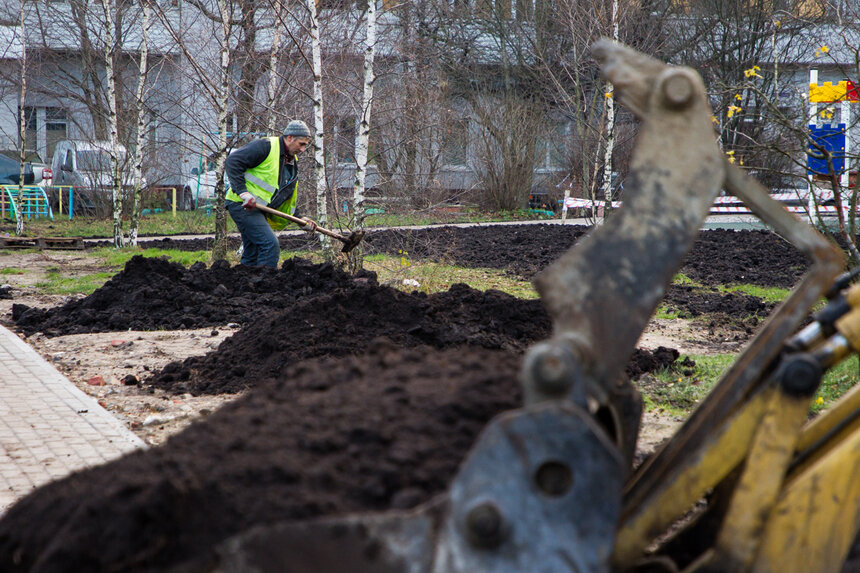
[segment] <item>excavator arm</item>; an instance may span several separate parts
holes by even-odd
[[[482,432],[444,496],[412,510],[284,523],[256,528],[228,540],[219,549],[218,571],[259,571],[384,573],[499,572],[675,572],[680,571],[839,572],[860,526],[860,480],[854,479],[860,460],[860,391],[851,392],[833,408],[807,425],[809,406],[824,372],[860,348],[860,287],[851,288],[840,252],[771,198],[763,187],[724,160],[711,125],[711,114],[702,80],[692,69],[670,66],[604,39],[592,51],[622,101],[642,122],[623,207],[536,278],[535,284],[553,320],[553,336],[529,349],[522,366],[524,406],[496,417]],[[813,267],[688,420],[658,452],[630,473],[642,404],[622,371],[637,341],[696,238],[715,196],[724,188],[743,199],[753,212],[811,259]],[[798,332],[799,325],[823,296],[831,301],[812,323]]]

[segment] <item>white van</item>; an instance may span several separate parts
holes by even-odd
[[[86,141],[64,140],[57,143],[52,159],[51,171],[53,178],[52,183],[53,187],[66,186],[78,187],[89,190],[112,188],[111,149],[109,142],[103,141]],[[126,162],[126,151],[124,146],[119,145],[119,161],[122,167]],[[132,182],[130,174],[126,172],[123,176],[124,182],[123,187],[130,186]]]

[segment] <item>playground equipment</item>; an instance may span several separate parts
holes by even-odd
[[[0,186],[0,218],[10,218],[16,221],[19,214],[28,219],[32,218],[47,217],[53,220],[53,213],[44,189],[37,186],[24,186],[21,201],[18,201],[19,188],[15,186]]]

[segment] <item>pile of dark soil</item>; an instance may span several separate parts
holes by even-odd
[[[368,250],[393,254],[403,251],[414,257],[448,261],[462,266],[504,269],[512,274],[530,278],[551,264],[589,231],[591,227],[551,224],[529,225],[493,225],[474,227],[453,227],[375,232],[367,236]],[[720,284],[745,283],[766,286],[791,287],[800,279],[808,267],[808,262],[803,254],[774,233],[763,231],[702,230],[680,271],[703,285],[714,286]]]
[[[150,571],[192,561],[187,571],[204,571],[214,544],[253,525],[352,512],[412,507],[444,491],[482,427],[496,414],[520,405],[521,393],[517,378],[520,362],[517,352],[468,346],[441,350],[428,346],[401,349],[385,338],[367,342],[363,355],[303,361],[292,366],[290,375],[258,387],[156,448],[131,454],[109,464],[83,471],[43,487],[16,504],[0,522],[0,571]],[[665,348],[654,364],[678,356]]]
[[[418,229],[370,231],[362,244],[367,254],[382,253],[448,262],[461,266],[504,269],[514,275],[530,278],[553,262],[592,228],[578,225],[537,224],[483,225],[468,227],[444,226]],[[776,234],[767,231],[745,230],[703,230],[684,262],[681,272],[705,285],[744,283],[767,286],[792,287],[807,270],[809,263],[803,254]],[[178,240],[164,239],[156,241],[142,241],[141,246],[189,250],[211,249],[211,239]],[[306,234],[279,236],[282,250],[313,250],[319,244]],[[238,239],[233,246],[238,247]]]
[[[208,269],[204,263],[193,264],[190,268],[162,259],[134,256],[123,270],[89,296],[46,310],[15,304],[12,309],[12,316],[18,328],[28,335],[41,331],[49,336],[108,331],[195,328],[233,323],[246,324],[257,320],[267,313],[294,306],[301,299],[352,284],[356,281],[375,282],[375,273],[362,271],[356,277],[343,272],[329,264],[315,264],[299,259],[286,260],[280,269],[252,268],[239,265],[232,267],[226,262],[217,262]]]
[[[360,356],[298,363],[288,380],[259,387],[154,449],[136,453],[45,486],[15,505],[0,522],[0,571],[31,571],[38,560],[39,571],[129,571],[158,570],[206,554],[214,543],[255,524],[355,511],[413,506],[443,491],[480,430],[493,415],[519,405],[518,358],[511,352],[468,347],[440,351],[430,347],[401,349],[377,340]]]
[[[707,315],[713,323],[751,335],[759,324],[773,312],[776,304],[767,302],[753,296],[741,293],[733,293],[709,292],[701,289],[688,286],[673,286],[668,289],[663,301],[668,310],[677,312],[680,318],[695,318]]]
[[[223,342],[215,352],[169,364],[148,382],[158,387],[192,394],[236,392],[263,382],[288,376],[297,363],[305,359],[324,356],[334,357],[362,353],[372,339],[385,336],[400,347],[427,345],[437,348],[445,348],[469,345],[520,353],[531,344],[548,336],[551,331],[551,322],[539,300],[524,300],[493,290],[481,292],[462,284],[453,285],[448,291],[431,295],[416,292],[408,293],[367,282],[353,284],[330,293],[300,301],[290,309],[258,316],[256,320]]]
[[[722,284],[744,283],[770,287],[790,288],[800,280],[810,266],[809,260],[792,245],[774,233],[762,230],[755,231],[709,230],[701,232],[692,250],[686,258],[681,272],[700,283],[712,286]]]
[[[481,292],[462,284],[453,285],[449,291],[436,294],[408,293],[368,283],[355,285],[299,302],[294,308],[262,317],[221,343],[216,351],[171,363],[145,382],[150,385],[177,393],[208,394],[233,393],[291,376],[295,365],[306,359],[318,357],[336,357],[363,353],[371,341],[383,337],[400,347],[430,346],[436,349],[471,346],[503,350],[518,356],[532,344],[549,336],[551,332],[551,321],[539,301],[519,299],[498,291]],[[637,349],[628,369],[630,377],[673,364],[679,355],[653,355],[647,350]]]

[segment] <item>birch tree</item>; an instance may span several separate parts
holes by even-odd
[[[613,198],[612,179],[613,166],[612,157],[614,146],[615,113],[614,100],[614,93],[612,83],[607,81],[606,84],[606,124],[605,128],[606,140],[604,152],[603,194],[606,201],[604,211],[604,217],[611,211]],[[618,0],[612,0],[612,36],[616,43],[619,39],[618,8]]]
[[[26,124],[25,101],[27,90],[26,76],[27,70],[27,55],[25,31],[25,0],[20,0],[19,28],[21,49],[20,60],[19,125],[18,147],[20,164],[17,199],[16,230],[16,235],[21,236],[24,231],[24,223],[21,208],[23,204],[24,194]]]
[[[376,45],[376,0],[368,0],[366,16],[366,38],[364,50],[364,68],[363,93],[358,132],[356,136],[355,165],[355,179],[353,187],[354,207],[357,221],[361,224],[365,194],[365,187],[370,131],[370,119],[374,85],[374,61]]]
[[[117,87],[115,82],[113,60],[115,48],[113,30],[113,0],[100,0],[103,11],[104,41],[103,51],[107,89],[109,144],[111,151],[112,211],[114,244],[115,248],[122,248],[124,239],[122,229],[122,179],[120,171],[118,131],[117,122],[117,108],[116,95]]]
[[[313,142],[314,150],[314,168],[316,183],[316,193],[317,221],[325,227],[327,223],[327,185],[324,146],[324,118],[322,72],[322,54],[316,0],[306,0],[306,7],[310,16],[310,37],[312,54],[313,93],[312,100],[313,104],[314,126],[315,137]],[[326,251],[330,250],[331,240],[327,237],[320,234],[321,241]]]
[[[218,10],[220,15],[221,35],[219,39],[220,47],[220,80],[221,90],[217,97],[218,148],[220,152],[216,161],[217,178],[216,183],[215,235],[214,239],[213,260],[221,260],[226,258],[227,248],[226,215],[226,191],[224,183],[224,171],[226,159],[227,137],[227,121],[230,90],[230,40],[232,33],[232,19],[227,0],[218,0]]]
[[[273,26],[272,44],[269,57],[269,77],[267,87],[267,120],[266,125],[268,133],[277,133],[277,123],[279,119],[275,105],[277,96],[278,74],[278,58],[281,41],[284,17],[284,0],[273,0],[273,8],[275,15]]]
[[[141,199],[143,150],[144,151],[146,110],[144,105],[145,87],[147,77],[148,53],[148,40],[151,8],[149,0],[140,0],[142,5],[142,31],[138,77],[138,82],[136,90],[137,122],[137,143],[134,156],[134,180],[131,222],[129,233],[129,244],[137,247]]]

